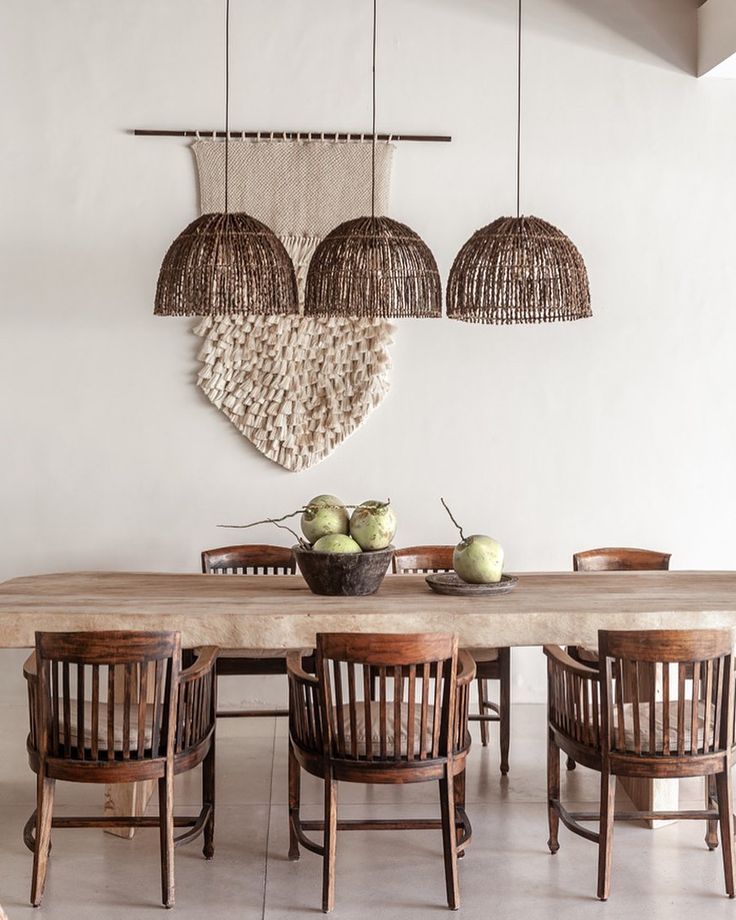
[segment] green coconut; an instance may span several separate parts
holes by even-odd
[[[337,497],[333,495],[318,495],[307,504],[301,518],[301,530],[308,542],[314,545],[322,536],[334,534],[349,535],[349,514],[343,502]]]
[[[312,548],[314,552],[335,553],[358,553],[362,552],[360,545],[348,535],[344,534],[327,534],[318,539],[314,544]]]
[[[373,500],[365,501],[355,509],[350,519],[350,534],[363,550],[368,551],[384,549],[390,545],[394,538],[397,526],[396,516],[389,502]]]
[[[487,584],[498,583],[501,579],[503,570],[504,552],[500,543],[489,536],[476,534],[466,537],[458,543],[453,552],[453,567],[458,576],[464,581],[471,584]]]

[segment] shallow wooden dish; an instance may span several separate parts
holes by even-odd
[[[460,596],[484,596],[505,594],[511,591],[518,584],[518,578],[512,576],[502,575],[500,582],[489,584],[472,584],[462,581],[454,571],[447,573],[433,573],[426,576],[426,581],[430,588],[438,594]]]

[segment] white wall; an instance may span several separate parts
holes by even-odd
[[[696,2],[683,0],[527,0],[523,208],[563,227],[583,250],[591,277],[594,319],[545,327],[487,328],[442,321],[402,322],[395,336],[393,391],[368,423],[327,460],[309,472],[291,475],[261,457],[198,392],[193,383],[197,342],[187,321],[152,317],[152,300],[160,259],[173,236],[197,213],[193,161],[183,141],[132,138],[129,127],[211,127],[222,120],[221,7],[219,0],[43,0],[39,5],[13,0],[0,5],[0,80],[4,100],[0,248],[2,305],[0,578],[69,568],[196,570],[199,549],[232,538],[215,525],[287,511],[320,491],[355,500],[389,494],[400,514],[400,543],[455,539],[437,497],[444,493],[469,531],[489,532],[504,541],[511,570],[567,569],[573,550],[601,544],[630,544],[670,550],[674,567],[735,567],[734,504],[736,288],[733,219],[736,208],[736,84],[695,80]],[[452,145],[402,145],[395,160],[393,214],[422,232],[445,274],[457,249],[473,230],[513,207],[515,41],[513,0],[382,0],[379,86],[380,126],[387,130],[449,132]],[[369,126],[368,0],[233,0],[233,126],[361,130]],[[515,654],[516,700],[543,698],[541,655],[532,650]],[[6,695],[22,693],[13,655],[4,653]],[[279,534],[263,528],[253,538],[278,539]]]
[[[698,8],[698,74],[711,76],[732,78],[736,77],[736,8],[731,0],[707,0]]]

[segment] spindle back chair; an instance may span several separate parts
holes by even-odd
[[[578,552],[573,555],[573,571],[578,572],[622,571],[660,571],[669,569],[671,554],[636,548],[615,547],[613,548],[599,548]],[[576,660],[591,667],[598,667],[598,650],[584,646],[567,646],[567,653]],[[576,768],[574,758],[568,758],[567,769],[572,770]]]
[[[297,571],[296,561],[293,551],[287,547],[264,544],[247,544],[228,546],[206,550],[201,553],[202,574],[211,575],[254,575],[259,576],[282,575],[295,575]],[[217,663],[217,676],[286,675],[285,652],[277,649],[260,651],[258,655],[244,655],[242,651],[225,649],[220,651]],[[288,709],[278,708],[274,709],[222,709],[217,712],[218,717],[288,717]]]
[[[599,844],[598,897],[606,901],[610,891],[613,817],[624,820],[686,818],[707,821],[709,838],[716,822],[720,822],[725,881],[728,897],[734,897],[733,807],[730,775],[734,742],[734,687],[733,634],[730,630],[652,631],[629,632],[599,631],[600,668],[588,668],[556,647],[545,647],[548,664],[548,802],[551,852],[557,852],[559,819],[572,831]],[[704,811],[639,811],[614,814],[616,776],[655,779],[694,776],[713,777],[715,786]],[[600,814],[569,813],[560,802],[560,749],[580,763],[601,773]],[[599,834],[584,828],[579,822],[600,819]]]
[[[323,856],[323,910],[330,911],[334,904],[336,830],[367,829],[442,829],[448,906],[454,909],[460,906],[456,859],[470,841],[471,829],[465,810],[465,763],[471,742],[467,729],[469,691],[474,675],[474,662],[468,654],[457,650],[457,637],[443,634],[403,635],[371,634],[317,634],[316,675],[306,674],[297,653],[291,653],[287,659],[290,687],[290,742],[289,765],[290,859],[299,859],[299,845]],[[337,821],[337,782],[402,784],[438,780],[440,788],[440,819]],[[325,821],[302,821],[300,814],[300,769],[322,778],[325,785]],[[324,830],[324,845],[318,845],[305,834],[309,830]]]
[[[498,722],[500,737],[500,767],[502,775],[507,775],[509,768],[511,694],[511,652],[509,648],[474,648],[469,650],[476,663],[478,703],[478,713],[469,715],[469,719],[480,723],[481,743],[485,748],[488,744],[488,722]],[[396,550],[393,561],[393,574],[422,574],[453,571],[453,545],[419,545]],[[489,699],[488,680],[498,680],[500,687],[499,703]]]
[[[37,805],[24,831],[25,842],[34,853],[31,901],[36,907],[42,902],[52,827],[124,827],[159,826],[161,839],[162,897],[166,907],[174,903],[173,846],[204,833],[204,855],[209,859],[213,854],[214,817],[215,697],[214,667],[217,649],[203,648],[194,664],[182,671],[180,633],[107,631],[83,633],[36,633],[36,648],[24,666],[29,698],[30,731],[27,742],[30,766],[37,775]],[[159,782],[159,817],[52,817],[56,780],[86,783],[132,783],[155,779]],[[194,768],[203,762],[203,806],[198,816],[173,818],[173,776]],[[175,842],[173,825],[191,828]]]

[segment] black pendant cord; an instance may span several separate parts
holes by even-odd
[[[372,141],[371,164],[371,219],[375,218],[375,172],[376,150],[376,55],[377,33],[377,0],[373,0],[373,26],[372,49]]]
[[[518,0],[518,21],[517,26],[518,36],[517,59],[517,142],[516,183],[516,202],[517,218],[520,217],[521,162],[521,125],[522,103],[522,0]]]
[[[228,215],[229,195],[229,93],[230,71],[230,0],[226,0],[225,46],[225,165],[224,188],[224,213]]]

